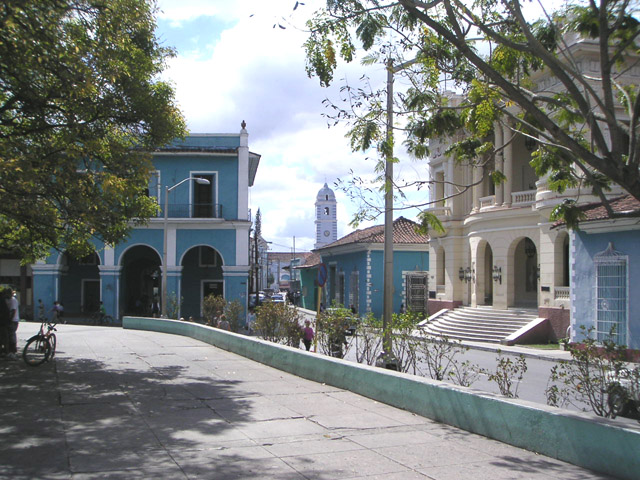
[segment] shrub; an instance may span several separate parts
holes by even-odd
[[[299,347],[302,330],[299,323],[299,316],[296,309],[289,307],[282,303],[266,302],[255,309],[256,316],[255,329],[263,339],[271,342],[284,344],[295,347]]]
[[[419,352],[421,355],[419,360],[424,362],[426,368],[426,372],[421,372],[430,378],[442,381],[448,381],[461,386],[470,386],[477,380],[479,373],[479,368],[468,361],[459,362],[456,357],[467,352],[469,348],[462,345],[461,341],[454,341],[443,335],[443,336],[425,338],[421,343]]]
[[[620,412],[620,408],[624,403],[624,398],[620,401],[618,378],[621,371],[625,370],[626,346],[617,344],[614,340],[616,332],[612,329],[607,338],[600,343],[594,338],[594,327],[587,329],[581,326],[584,341],[567,345],[573,360],[569,362],[561,362],[551,369],[551,373],[546,391],[547,403],[553,406],[561,406],[571,405],[583,410],[585,405],[589,406],[595,415],[611,418],[615,418]]]
[[[502,357],[498,349],[497,367],[494,373],[487,370],[480,371],[487,375],[489,380],[497,384],[501,394],[509,398],[518,398],[518,392],[519,386],[527,369],[526,361],[524,355],[519,355],[515,361],[512,361],[510,357]]]
[[[203,307],[203,312],[207,325],[213,326],[217,326],[216,323],[219,316],[224,313],[227,305],[226,300],[222,296],[211,294],[204,298]]]
[[[338,358],[344,358],[348,351],[351,345],[346,338],[346,331],[354,321],[354,315],[351,311],[335,304],[331,308],[319,314],[316,318],[316,336],[319,347],[321,353]]]

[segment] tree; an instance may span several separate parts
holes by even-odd
[[[0,249],[13,252],[29,263],[45,256],[51,248],[63,248],[80,256],[90,251],[92,237],[113,245],[126,236],[132,226],[143,222],[157,212],[157,203],[145,194],[151,167],[149,152],[186,133],[184,121],[175,103],[172,87],[158,79],[172,50],[160,45],[154,35],[155,24],[153,0],[24,0],[4,2],[0,7]]]
[[[550,187],[560,193],[569,187],[586,186],[603,201],[611,216],[630,215],[635,213],[613,214],[605,194],[614,182],[640,201],[640,148],[638,140],[638,121],[640,117],[639,85],[625,84],[623,77],[637,66],[640,28],[636,15],[637,3],[621,0],[603,0],[599,3],[572,1],[555,11],[546,11],[539,1],[540,19],[523,11],[522,2],[510,0],[482,0],[472,3],[455,0],[435,0],[427,2],[416,0],[328,0],[326,8],[309,21],[310,35],[306,45],[308,74],[319,78],[321,85],[332,83],[338,57],[349,63],[354,59],[359,48],[369,53],[364,63],[391,61],[391,65],[400,65],[408,61],[407,73],[411,86],[396,102],[406,117],[407,148],[418,158],[427,157],[429,138],[465,130],[465,137],[449,149],[456,159],[486,167],[496,153],[492,131],[497,121],[537,142],[532,162],[538,176],[548,175]],[[334,105],[336,118],[352,122],[350,136],[353,149],[366,149],[376,144],[382,156],[393,144],[382,128],[384,113],[379,92],[359,89],[349,103],[359,111],[343,109]],[[553,215],[573,226],[580,217],[574,201],[556,207]],[[573,56],[577,45],[593,49],[597,71],[589,71]],[[442,85],[464,94],[460,106],[447,104]],[[546,87],[532,80],[536,77],[553,79],[554,86]],[[490,172],[496,183],[505,180],[502,172]]]

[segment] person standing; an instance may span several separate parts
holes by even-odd
[[[19,323],[19,303],[16,297],[16,291],[10,291],[9,299],[7,300],[10,311],[10,315],[11,321],[9,329],[9,354],[10,358],[16,358],[17,350],[17,331]]]
[[[227,319],[225,314],[222,314],[218,323],[218,328],[225,330],[230,331],[230,324]]]
[[[8,357],[10,352],[10,332],[12,320],[9,305],[9,297],[11,293],[9,289],[0,289],[0,355]]]
[[[45,307],[41,299],[38,299],[38,319],[41,323],[45,321]]]
[[[309,320],[305,320],[305,326],[303,330],[303,342],[307,351],[310,351],[311,344],[314,337],[314,331],[312,327],[310,326],[310,322]]]

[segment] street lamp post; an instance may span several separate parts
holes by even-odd
[[[168,221],[169,193],[182,184],[192,180],[199,184],[205,185],[209,185],[210,181],[204,178],[194,177],[190,176],[182,180],[171,187],[167,186],[165,187],[164,210],[164,218],[163,233],[164,237],[163,242],[163,257],[162,280],[162,302],[161,309],[162,315],[165,319],[167,316],[167,291],[168,269],[167,260],[168,226]]]

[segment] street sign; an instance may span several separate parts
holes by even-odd
[[[317,279],[319,288],[324,286],[326,282],[328,277],[328,273],[326,265],[322,262],[318,267],[318,274]]]

